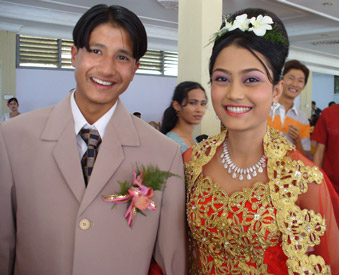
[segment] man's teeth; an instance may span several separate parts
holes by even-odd
[[[248,107],[231,107],[229,106],[225,109],[228,109],[226,110],[233,113],[237,113],[237,114],[246,112],[250,110],[252,108]]]
[[[92,78],[93,81],[101,85],[105,85],[108,86],[113,85],[113,82],[109,82],[101,80],[96,78]]]

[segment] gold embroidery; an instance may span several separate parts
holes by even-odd
[[[269,128],[264,138],[264,152],[268,158],[267,169],[269,180],[269,184],[259,183],[254,184],[252,188],[244,188],[242,192],[236,192],[229,196],[222,191],[210,178],[202,176],[202,166],[210,161],[219,145],[225,140],[226,132],[202,142],[193,148],[191,162],[185,163],[187,188],[187,216],[192,235],[198,248],[202,274],[214,273],[219,274],[267,274],[267,266],[263,263],[265,250],[282,242],[282,250],[288,258],[287,265],[289,274],[331,274],[329,266],[325,265],[324,260],[319,256],[306,256],[307,247],[318,245],[325,230],[325,221],[320,215],[306,209],[302,210],[295,204],[299,194],[306,192],[308,183],[314,182],[321,183],[323,175],[316,167],[305,166],[302,161],[294,161],[288,156],[294,151],[294,146],[289,144],[277,131]]]

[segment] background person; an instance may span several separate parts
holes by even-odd
[[[316,102],[314,101],[312,101],[311,114],[312,115],[317,115],[315,116],[319,117],[322,111],[320,108],[316,107]]]
[[[64,275],[79,274],[83,275],[104,274],[134,274],[147,275],[153,257],[166,275],[185,275],[185,191],[182,158],[179,146],[169,140],[142,120],[130,114],[118,97],[129,87],[141,60],[147,49],[147,37],[144,26],[136,15],[126,8],[119,6],[96,5],[87,11],[78,21],[73,31],[72,64],[75,68],[76,89],[70,93],[57,105],[34,111],[0,125],[0,274]],[[103,196],[113,195],[121,192],[120,182],[133,183],[133,168],[140,167],[156,166],[163,171],[168,171],[179,176],[168,178],[161,190],[138,194],[149,207],[150,198],[157,208],[145,211],[146,217],[137,212],[130,227],[125,217],[128,208],[125,203],[112,208],[112,203],[103,201]]]
[[[134,112],[133,115],[139,118],[141,118],[141,113],[139,112]]]
[[[339,105],[337,104],[323,110],[313,131],[312,136],[312,140],[317,142],[313,158],[314,163],[323,168],[327,175],[330,179],[336,191],[339,196],[339,171],[338,167],[339,159]]]
[[[328,103],[328,107],[330,107],[336,104],[336,102],[334,101],[332,101]]]
[[[283,91],[280,97],[277,107],[271,112],[267,122],[269,126],[283,133],[291,143],[295,145],[298,150],[305,156],[311,158],[310,149],[311,151],[310,138],[310,124],[307,115],[295,106],[295,99],[304,89],[308,79],[309,73],[309,69],[297,60],[291,60],[285,63],[283,74]]]
[[[175,89],[170,106],[165,111],[163,117],[160,131],[171,139],[180,144],[182,154],[190,147],[197,143],[197,141],[193,136],[194,126],[200,123],[206,111],[207,99],[205,90],[198,82],[186,81],[179,84]]]
[[[294,274],[338,274],[339,268],[337,245],[339,233],[326,183],[321,172],[275,129],[267,127],[267,120],[272,104],[278,101],[282,88],[280,76],[287,55],[289,42],[284,25],[278,17],[269,11],[260,9],[246,9],[227,16],[220,30],[216,34],[209,67],[213,108],[221,122],[228,127],[225,131],[198,144],[184,153],[187,193],[187,217],[191,235],[194,241],[190,244],[198,253],[192,252],[188,255],[198,255],[198,264],[193,266],[190,274],[273,274],[277,275]],[[314,248],[313,253],[319,257],[308,256],[308,247]],[[316,223],[317,230],[312,227]]]
[[[7,101],[7,105],[8,107],[11,111],[9,113],[5,113],[0,119],[0,123],[9,120],[11,118],[15,117],[21,114],[20,113],[18,110],[19,104],[17,98],[13,97]]]

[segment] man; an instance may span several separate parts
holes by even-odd
[[[339,194],[339,173],[338,169],[339,157],[339,105],[334,105],[323,110],[320,116],[312,134],[312,140],[317,142],[316,148],[314,154],[313,161],[320,167],[322,167],[330,179],[337,193]]]
[[[319,117],[322,111],[320,108],[316,107],[316,102],[314,101],[312,101],[312,104],[311,115],[317,115],[315,116]]]
[[[134,112],[133,115],[139,118],[141,118],[141,113],[139,112]]]
[[[293,60],[286,62],[283,73],[283,91],[279,100],[279,104],[276,110],[274,110],[274,116],[272,116],[272,111],[268,119],[268,125],[282,132],[291,143],[295,144],[296,148],[305,156],[310,156],[310,128],[308,116],[297,108],[294,103],[295,98],[301,93],[307,83],[309,72],[308,68],[303,64],[296,60]]]
[[[80,18],[73,31],[72,63],[75,68],[76,89],[59,104],[23,115],[14,120],[3,123],[0,127],[0,274],[66,275],[71,274],[87,275],[100,274],[148,274],[152,256],[166,274],[185,274],[185,193],[182,160],[179,146],[138,118],[130,114],[119,99],[119,95],[127,89],[147,48],[147,36],[143,25],[135,14],[120,6],[97,5],[90,9]],[[127,204],[120,204],[112,209],[112,203],[103,201],[102,197],[120,192],[119,182],[133,182],[133,168],[143,166],[158,166],[160,170],[171,172],[179,176],[168,178],[162,191],[154,191],[155,211],[144,210],[146,217],[137,212],[130,228],[124,216],[127,210]],[[97,156],[92,173],[90,167],[84,165],[82,173],[81,158],[90,166],[90,151]],[[86,130],[96,142],[86,144],[81,136]]]

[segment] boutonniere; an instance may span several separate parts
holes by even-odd
[[[128,220],[128,224],[130,227],[136,213],[137,212],[145,216],[144,210],[148,209],[153,211],[157,210],[154,202],[152,199],[154,195],[154,191],[158,190],[162,190],[164,182],[169,178],[176,175],[167,171],[162,171],[157,167],[150,165],[147,167],[142,166],[141,170],[137,167],[133,171],[133,181],[134,182],[130,183],[126,181],[122,182],[118,182],[121,188],[119,193],[113,195],[103,196],[103,200],[107,202],[113,202],[114,204],[112,208],[117,204],[122,204],[127,203],[127,211],[124,217]]]

